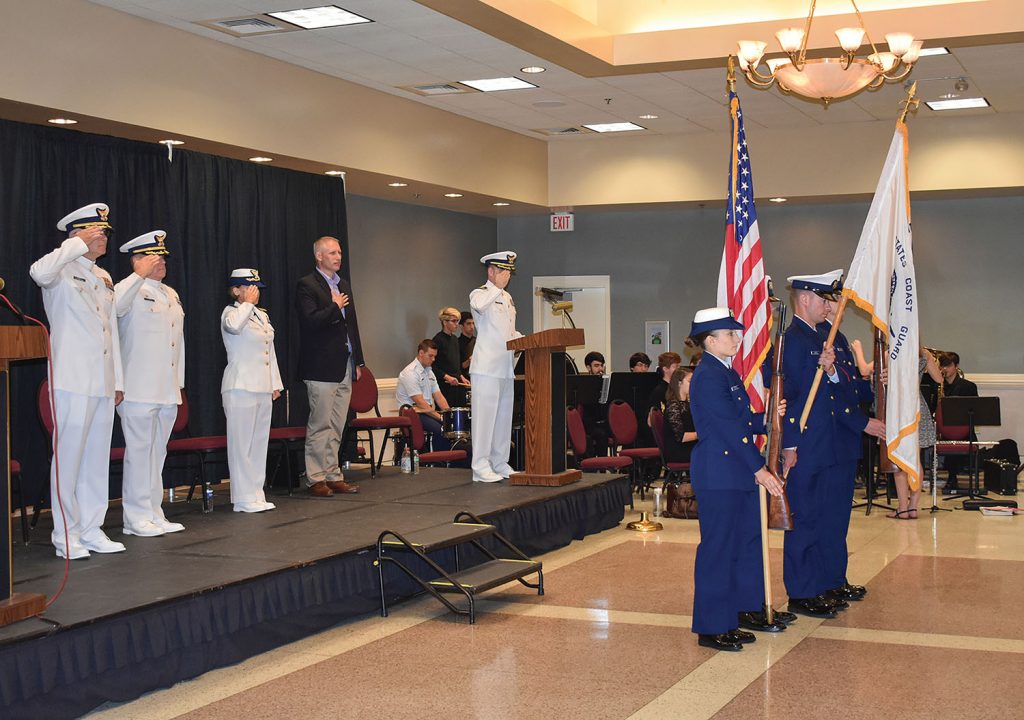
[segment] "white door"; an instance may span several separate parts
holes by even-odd
[[[585,372],[583,360],[587,352],[594,350],[601,352],[606,358],[606,373],[615,369],[624,371],[628,368],[614,368],[614,362],[610,352],[610,276],[536,276],[532,278],[533,296],[533,323],[534,331],[572,326],[563,311],[553,310],[551,302],[545,299],[541,287],[564,293],[560,301],[571,301],[573,307],[569,312],[577,328],[582,328],[585,333],[585,345],[566,349],[575,360],[580,371]]]

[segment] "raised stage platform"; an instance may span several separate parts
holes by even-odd
[[[109,510],[106,526],[109,536],[126,544],[128,552],[72,562],[66,590],[44,615],[0,629],[0,718],[74,718],[108,701],[125,701],[323,630],[345,619],[379,611],[378,583],[371,550],[381,530],[409,532],[451,522],[457,512],[467,510],[485,519],[529,555],[537,555],[620,523],[631,500],[628,477],[587,473],[579,483],[562,487],[530,487],[472,483],[470,470],[425,468],[416,476],[385,467],[373,480],[365,470],[350,475],[361,487],[360,494],[318,498],[303,495],[270,497],[278,509],[260,514],[233,513],[225,492],[216,496],[214,513],[202,514],[198,502],[165,505],[169,519],[186,524],[186,532],[154,538],[121,537],[119,508]],[[60,583],[65,563],[55,557],[45,520],[32,532],[36,542],[14,548],[15,590],[53,594]],[[397,574],[388,577],[389,597],[410,597],[418,588]]]

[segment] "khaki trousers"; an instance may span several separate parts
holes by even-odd
[[[345,378],[341,383],[305,381],[310,408],[305,446],[306,485],[310,486],[318,482],[343,480],[343,475],[339,467],[339,455],[349,409],[354,369],[351,364]]]

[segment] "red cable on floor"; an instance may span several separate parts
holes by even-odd
[[[65,562],[64,573],[59,587],[54,595],[47,600],[44,610],[49,608],[64,591],[69,576],[70,562],[70,546],[66,518],[60,492],[59,474],[58,439],[58,433],[57,418],[55,406],[55,392],[52,381],[54,368],[50,335],[44,323],[37,319],[20,312],[6,296],[0,294],[0,298],[16,315],[37,325],[42,329],[46,338],[48,373],[48,392],[51,416],[53,424],[52,445],[57,504],[63,521],[65,545]]]

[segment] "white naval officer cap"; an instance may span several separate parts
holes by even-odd
[[[486,266],[494,266],[504,270],[515,271],[515,265],[517,253],[510,251],[500,251],[480,257],[480,262]]]
[[[118,250],[122,253],[129,253],[133,255],[145,254],[146,255],[168,255],[169,253],[165,246],[166,232],[162,230],[155,230],[137,237],[123,244]]]
[[[805,290],[810,291],[826,299],[835,300],[835,294],[842,289],[843,269],[837,269],[821,275],[805,275],[791,276],[786,279],[794,290]]]
[[[68,214],[57,223],[57,229],[63,232],[67,232],[88,227],[97,227],[113,229],[108,219],[109,213],[109,207],[103,203],[91,203]]]
[[[237,286],[252,285],[261,288],[266,286],[262,281],[258,270],[251,268],[239,268],[231,271],[229,279],[229,286]]]
[[[694,338],[703,333],[723,329],[744,330],[743,324],[736,320],[731,309],[722,307],[714,307],[697,311],[693,319],[689,337]]]

